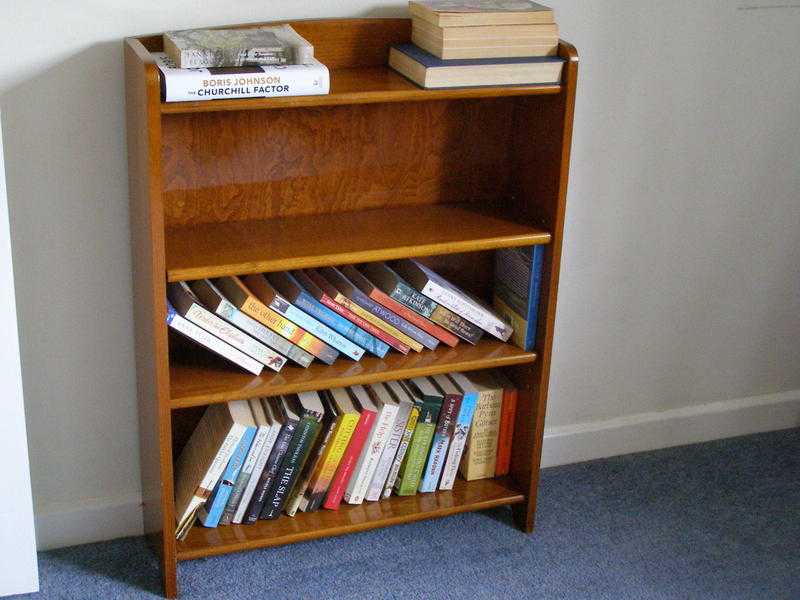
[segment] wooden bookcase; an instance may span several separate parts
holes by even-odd
[[[161,36],[130,38],[125,41],[127,123],[141,455],[145,526],[160,552],[165,596],[177,596],[177,561],[313,539],[509,504],[520,529],[533,530],[556,303],[578,59],[574,47],[562,41],[558,52],[567,60],[560,85],[422,90],[387,67],[388,46],[410,40],[409,19],[346,19],[291,22],[292,27],[314,44],[317,57],[331,69],[331,94],[320,96],[165,103],[160,100],[159,75],[149,52],[161,50]],[[453,491],[399,498],[261,522],[251,526],[195,527],[183,542],[174,539],[173,460],[206,405],[216,402],[447,372],[502,368],[521,388],[510,474],[505,478],[459,483]],[[253,377],[170,340],[165,322],[166,281],[422,256],[448,276],[489,297],[492,277],[491,253],[493,249],[546,243],[536,352],[489,340],[405,356],[393,352],[383,360],[365,358],[357,364],[343,359],[329,367],[316,363],[306,370],[292,366]]]

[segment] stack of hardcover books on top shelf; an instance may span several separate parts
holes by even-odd
[[[396,495],[402,496],[452,489],[458,472],[468,481],[505,475],[509,472],[517,392],[512,382],[499,372],[457,373],[285,396],[236,401],[209,406],[179,456],[175,467],[176,537],[183,539],[197,519],[205,527],[230,524],[252,524],[261,519],[276,519],[282,512],[294,517],[297,511],[338,510],[341,503],[355,505]]]
[[[558,47],[558,28],[550,8],[529,0],[413,0],[409,2],[412,19],[412,42],[391,48],[389,63],[394,69],[424,88],[441,88],[475,86],[550,84],[559,83],[564,60],[556,56]]]
[[[215,99],[311,95],[323,95],[329,92],[329,70],[314,57],[314,47],[288,25],[238,29],[211,29],[168,32],[163,35],[163,52],[152,53],[160,72],[162,99],[167,102],[211,100]]]
[[[534,347],[543,247],[534,246],[496,251],[493,308],[415,259],[406,259],[387,264],[381,262],[353,265],[169,283],[167,287],[167,322],[172,331],[258,376],[265,366],[278,373],[288,361],[305,368],[315,360],[329,365],[340,359],[358,361],[367,353],[382,359],[391,351],[404,354],[434,350],[441,344],[452,347],[464,342],[475,345],[484,333],[530,351]]]

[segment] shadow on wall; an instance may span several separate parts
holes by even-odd
[[[21,351],[34,494],[38,510],[51,510],[54,502],[64,507],[90,496],[101,499],[139,494],[129,240],[122,54],[120,41],[96,44],[20,84],[0,97]]]

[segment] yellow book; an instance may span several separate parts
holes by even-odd
[[[465,392],[474,391],[478,393],[478,399],[476,405],[471,427],[469,431],[466,450],[462,456],[460,467],[461,474],[468,481],[485,478],[491,478],[495,476],[497,449],[500,425],[503,394],[503,390],[486,371],[465,374],[464,378],[471,384],[471,389],[461,389]]]

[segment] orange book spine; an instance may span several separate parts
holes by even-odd
[[[458,343],[458,338],[453,334],[408,308],[395,300],[377,288],[373,288],[369,294],[371,298],[382,305],[447,345],[454,348]]]
[[[495,473],[495,476],[500,476],[508,474],[510,467],[511,450],[512,446],[518,391],[514,388],[505,388],[503,392],[500,428],[498,436],[498,444]]]

